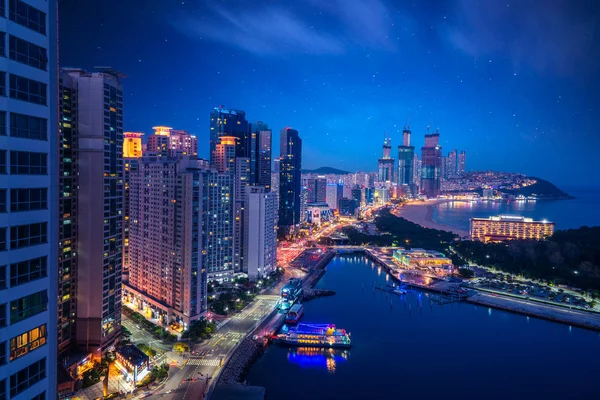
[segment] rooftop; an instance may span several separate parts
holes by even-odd
[[[147,360],[148,356],[137,347],[131,344],[130,345],[126,345],[117,350],[118,354],[127,359],[134,365],[138,365]]]
[[[538,223],[552,224],[554,223],[546,220],[536,221],[531,218],[528,218],[523,216],[503,215],[498,216],[491,216],[487,218],[471,218],[471,220],[486,221],[491,221],[514,222]]]

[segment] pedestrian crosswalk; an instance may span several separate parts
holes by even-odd
[[[221,360],[217,359],[205,359],[195,358],[191,358],[187,361],[187,365],[208,366],[218,366]]]

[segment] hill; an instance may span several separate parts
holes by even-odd
[[[330,167],[321,167],[316,169],[310,170],[302,170],[302,173],[311,173],[324,175],[331,174],[344,175],[349,174],[352,172],[345,171]]]
[[[574,198],[567,193],[563,191],[553,184],[552,183],[542,179],[534,177],[530,177],[530,179],[535,179],[536,183],[532,185],[523,187],[518,189],[508,190],[502,190],[503,192],[515,195],[522,195],[526,196],[535,195],[539,198],[546,199],[569,199]]]

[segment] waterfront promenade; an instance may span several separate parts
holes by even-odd
[[[519,298],[496,293],[492,293],[474,288],[471,293],[476,293],[466,298],[468,302],[534,317],[596,331],[600,331],[600,314],[592,312],[558,306]],[[395,263],[389,254],[391,248],[364,248],[365,253],[385,268],[389,274],[397,280],[402,279],[403,283],[413,287],[429,291],[439,292],[443,294],[451,294],[450,289],[457,284],[425,274],[420,274],[416,271],[403,270]],[[360,251],[360,248],[352,248],[356,251]]]
[[[542,303],[482,292],[476,292],[478,293],[466,299],[467,302],[512,312],[578,327],[600,331],[600,314],[573,309],[564,308]]]

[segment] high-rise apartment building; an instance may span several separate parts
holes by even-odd
[[[470,228],[471,240],[486,242],[499,242],[507,240],[529,239],[542,240],[552,236],[554,232],[554,223],[546,221],[535,221],[532,219],[519,216],[510,216],[502,215],[500,216],[485,218],[471,218],[471,224]]]
[[[146,144],[146,152],[151,153],[156,153],[165,156],[169,155],[170,135],[172,128],[165,126],[155,126],[152,128],[154,131],[154,133],[148,137],[148,141]]]
[[[232,267],[235,272],[241,272],[243,265],[243,260],[244,212],[244,208],[246,188],[249,184],[250,178],[250,160],[245,157],[236,157],[236,146],[238,138],[231,136],[221,136],[212,156],[213,163],[212,167],[222,174],[231,175],[233,186],[232,196],[234,229],[233,240],[233,252]]]
[[[213,169],[204,174],[205,195],[203,199],[203,208],[207,210],[206,222],[203,226],[206,234],[204,249],[207,254],[203,254],[204,267],[208,273],[208,280],[229,281],[233,279],[234,267],[234,232],[235,228],[234,195],[234,175],[229,173],[221,173]]]
[[[394,170],[395,160],[391,156],[391,138],[384,138],[383,151],[383,156],[378,161],[378,182],[394,182]]]
[[[403,144],[398,147],[398,176],[397,183],[400,185],[412,185],[414,182],[414,146],[410,146],[410,140],[411,134],[410,127],[405,127],[403,131]]]
[[[139,158],[143,156],[142,143],[142,139],[143,133],[139,132],[124,132],[123,155],[123,192],[124,196],[123,205],[123,246],[122,269],[122,281],[127,281],[129,272],[129,232],[130,226],[129,193],[130,171],[136,169]]]
[[[143,152],[142,147],[142,137],[144,134],[140,132],[124,132],[123,153],[123,158],[137,158],[141,157]]]
[[[417,153],[415,153],[414,157],[414,161],[413,166],[414,164],[413,177],[413,183],[418,186],[420,186],[421,181],[421,177],[422,163]]]
[[[326,202],[326,195],[327,179],[323,176],[317,176],[308,178],[306,187],[307,189],[307,203],[319,203]]]
[[[351,190],[351,194],[352,198],[356,201],[357,207],[361,207],[362,203],[362,189],[357,185]]]
[[[275,158],[273,161],[273,169],[271,175],[271,191],[275,192],[279,197],[279,190],[280,168],[280,162],[279,158]]]
[[[170,139],[169,146],[172,155],[188,156],[192,158],[197,158],[198,152],[198,144],[197,137],[191,134],[184,130],[174,130],[174,129],[170,131]]]
[[[425,134],[425,144],[422,148],[421,169],[421,185],[420,189],[421,193],[428,197],[434,197],[438,195],[440,190],[440,174],[442,153],[442,149],[439,143],[439,132],[437,131],[433,134]]]
[[[301,215],[300,210],[301,175],[302,142],[297,130],[287,127],[280,130],[280,161],[279,166],[280,170],[279,189],[279,226],[285,229],[299,224]]]
[[[344,185],[341,183],[329,183],[326,187],[326,201],[330,209],[337,210],[339,206],[339,201],[343,196]]]
[[[457,173],[459,176],[463,175],[466,171],[466,153],[465,151],[461,151],[461,152],[458,156],[457,169]]]
[[[58,237],[58,270],[59,274],[58,289],[58,352],[61,353],[72,345],[75,341],[76,334],[77,278],[77,256],[78,252],[77,227],[78,215],[77,211],[78,187],[78,166],[77,157],[78,153],[77,114],[78,101],[77,91],[69,75],[61,75],[59,82],[59,180],[59,193],[58,208],[59,216]]]
[[[77,299],[76,316],[75,342],[87,351],[97,354],[110,350],[119,340],[121,328],[121,297],[124,187],[123,182],[123,94],[120,80],[123,75],[109,68],[104,68],[97,72],[89,72],[79,69],[62,69],[61,74],[63,94],[70,93],[77,102],[60,111],[64,115],[72,115],[71,134],[76,136],[77,148],[73,155],[78,169],[78,184],[77,197],[70,205],[76,207],[76,220],[71,219],[68,212],[61,213],[62,223],[76,224],[76,236],[69,239],[63,232],[64,240],[60,244],[63,255],[67,249],[66,240],[76,241],[75,246],[77,250],[76,271],[69,271],[71,263],[61,261],[63,269],[59,271],[59,297],[64,300],[69,298],[64,290],[69,289],[71,299]],[[60,166],[62,174],[70,168],[63,158]],[[73,285],[72,273],[76,275],[76,284]],[[63,304],[62,309],[66,311],[67,305]],[[66,212],[66,204],[62,205]]]
[[[276,266],[277,238],[277,215],[278,209],[277,198],[277,194],[272,192],[267,192],[264,187],[256,186],[254,187],[249,187],[246,196],[245,223],[246,234],[244,236],[245,243],[244,248],[245,253],[244,258],[244,272],[247,273],[250,280],[256,280],[267,275],[275,270]]]
[[[190,134],[186,131],[182,130],[174,130],[173,128],[165,126],[154,126],[154,133],[148,137],[148,141],[146,145],[146,151],[150,153],[156,153],[163,156],[180,157],[184,156],[196,158],[198,150],[196,136]]]
[[[234,272],[242,272],[244,264],[244,256],[245,252],[244,248],[246,231],[245,226],[246,226],[245,219],[246,216],[245,211],[247,199],[246,195],[249,185],[251,176],[250,171],[250,159],[245,157],[235,158],[234,194],[234,211],[235,215],[234,222],[234,251],[233,266]]]
[[[58,190],[58,115],[57,30],[56,1],[11,1],[0,1],[2,22],[0,38],[2,45],[0,123],[0,399],[51,399],[56,397],[57,313]]]
[[[129,280],[124,283],[124,302],[149,318],[163,324],[178,323],[185,329],[195,320],[203,316],[207,308],[206,287],[207,275],[203,265],[203,255],[205,236],[205,225],[212,216],[205,207],[206,203],[205,196],[208,184],[206,177],[211,173],[201,168],[199,160],[186,157],[180,158],[164,157],[151,154],[137,160],[137,167],[129,172],[130,234],[129,250],[130,254]]]
[[[448,155],[446,159],[446,174],[445,178],[451,178],[456,176],[457,174],[457,165],[458,159],[457,152],[456,148],[448,153]]]
[[[213,164],[212,156],[221,136],[232,136],[237,138],[236,145],[236,156],[251,158],[251,151],[252,147],[249,122],[246,119],[244,111],[226,109],[222,106],[214,108],[210,115],[210,164]]]

